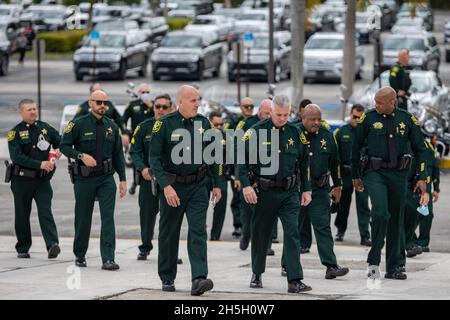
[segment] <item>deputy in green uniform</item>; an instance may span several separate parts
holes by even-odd
[[[227,201],[228,188],[227,179],[220,179],[219,186],[221,190],[221,197],[220,201],[216,203],[213,212],[213,216],[211,229],[210,234],[210,241],[216,241],[220,240],[223,226],[225,218]],[[222,143],[224,159],[226,155],[226,139],[225,135],[222,130],[223,126],[223,120],[221,112],[212,111],[209,116],[209,120],[214,130],[218,130],[221,134],[223,138],[221,143]],[[213,188],[213,182],[211,178],[212,177],[208,177],[207,187],[209,194]],[[223,170],[221,174],[224,174]],[[221,168],[223,169],[223,165]]]
[[[301,208],[299,216],[299,234],[302,227],[303,221],[307,215],[311,222],[314,231],[319,254],[321,262],[326,268],[325,279],[332,279],[346,275],[350,269],[338,265],[336,257],[333,250],[334,245],[330,225],[330,209],[331,201],[330,197],[334,197],[335,201],[339,203],[341,197],[342,187],[342,182],[340,174],[340,166],[338,150],[333,136],[331,132],[323,127],[322,122],[322,113],[319,106],[311,104],[305,107],[304,116],[302,123],[300,127],[301,132],[300,137],[302,142],[308,145],[312,191],[312,202],[307,206]],[[289,270],[283,258],[282,266]],[[330,174],[334,185],[330,188]]]
[[[76,159],[76,163],[71,168],[74,179],[75,205],[75,223],[74,254],[76,258],[75,264],[80,267],[86,267],[85,256],[88,248],[94,204],[96,199],[98,199],[100,211],[101,223],[100,248],[103,265],[102,270],[119,270],[119,265],[115,263],[115,235],[114,212],[117,188],[113,176],[114,172],[118,173],[120,180],[120,198],[124,197],[127,191],[124,159],[120,134],[117,125],[109,118],[105,116],[108,98],[104,91],[94,91],[89,99],[90,113],[70,122],[65,129],[61,145],[61,152],[71,159]]]
[[[411,80],[409,75],[409,71],[406,70],[406,66],[408,65],[410,56],[409,55],[409,51],[406,49],[401,49],[398,54],[398,61],[391,67],[389,77],[389,85],[396,91],[397,95],[398,103],[398,107],[407,110],[407,97],[411,84]]]
[[[287,122],[291,106],[287,96],[281,95],[273,97],[271,118],[259,122],[246,132],[242,139],[245,143],[245,151],[246,159],[245,164],[239,166],[239,176],[242,183],[244,200],[253,206],[255,211],[252,221],[251,241],[252,271],[251,288],[263,288],[261,276],[265,271],[267,246],[271,238],[272,227],[279,217],[283,227],[284,235],[283,252],[287,269],[288,293],[299,293],[311,290],[311,287],[303,283],[303,275],[299,253],[300,247],[298,229],[298,212],[301,198],[301,205],[308,205],[311,200],[311,187],[308,172],[308,158],[306,145],[300,141],[299,132],[296,126]],[[261,153],[268,156],[270,161],[263,160]],[[299,195],[299,182],[301,190],[301,197]]]
[[[49,259],[56,258],[60,252],[58,235],[51,208],[53,193],[50,180],[54,173],[55,165],[48,158],[51,145],[59,156],[60,134],[51,126],[44,122],[37,120],[38,110],[35,102],[30,99],[25,99],[19,102],[19,111],[22,121],[9,132],[7,136],[9,152],[12,164],[9,169],[11,182],[11,188],[14,197],[15,217],[15,229],[17,240],[15,248],[18,253],[18,258],[30,258],[29,252],[32,242],[30,223],[30,217],[33,198],[36,202],[40,227],[44,238]]]
[[[150,89],[147,83],[143,83],[139,85],[137,94],[139,95],[139,99],[134,100],[130,102],[126,105],[122,120],[125,128],[127,128],[128,121],[131,119],[131,131],[127,131],[127,135],[131,137],[138,125],[144,121],[153,117],[154,115],[153,105],[152,101],[150,97]],[[136,190],[137,185],[136,180],[136,168],[133,163],[133,182],[129,190],[129,194],[134,194]]]
[[[418,177],[419,167],[418,169],[416,158],[413,158],[413,163],[408,178],[408,187],[405,212],[405,228],[404,232],[405,240],[401,242],[403,246],[400,250],[401,255],[400,264],[400,268],[404,268],[406,264],[405,250],[407,258],[411,258],[423,252],[422,246],[416,243],[416,239],[415,231],[421,219],[429,219],[428,216],[432,213],[432,206],[433,202],[429,200],[429,215],[425,216],[421,215],[417,210],[420,205],[420,195],[413,191]],[[427,156],[426,160],[428,177],[427,175],[427,192],[431,195],[433,186],[434,188],[433,200],[436,200],[436,187],[439,191],[439,163],[433,145],[427,140],[425,140],[425,144],[427,151]],[[436,171],[438,172],[436,177]]]
[[[254,214],[254,206],[251,205],[244,201],[241,201],[241,212],[242,232],[240,240],[240,249],[245,250],[248,248],[251,236],[251,224],[252,218]],[[253,126],[260,121],[270,118],[272,105],[272,101],[268,99],[265,99],[261,101],[259,109],[257,114],[248,117],[242,120],[238,126],[238,130],[241,129],[242,131],[241,133],[242,135]],[[268,250],[269,255],[273,255],[272,250],[270,247]],[[235,150],[237,150],[237,144],[235,144]]]
[[[427,167],[428,173],[431,179],[429,192],[431,189],[432,202],[431,198],[428,205],[429,213],[427,216],[419,215],[419,237],[414,232],[413,236],[415,245],[421,246],[423,252],[430,252],[429,244],[430,242],[430,233],[434,214],[433,213],[433,208],[434,204],[438,201],[440,193],[440,175],[439,158],[435,152],[433,144],[427,141],[429,149],[433,150],[434,156],[433,160],[431,161],[432,165]],[[428,151],[429,157],[431,157],[431,153],[432,152]]]
[[[340,170],[343,180],[343,188],[339,208],[335,220],[335,225],[337,229],[336,241],[340,242],[344,240],[344,236],[347,229],[347,225],[353,191],[353,187],[351,173],[351,159],[352,145],[354,138],[355,129],[357,122],[365,111],[363,105],[355,104],[352,108],[350,114],[350,119],[349,123],[334,131],[334,135],[338,148],[341,165]],[[356,200],[356,207],[358,222],[358,226],[361,240],[360,244],[366,246],[371,246],[369,227],[370,219],[370,210],[368,204],[368,194],[366,190],[363,192],[356,192],[355,196]]]
[[[121,116],[117,110],[112,102],[108,100],[105,115],[106,116],[114,121],[123,134],[125,131],[125,127]],[[90,109],[89,99],[78,106],[76,112],[74,119],[76,119],[89,113]],[[90,95],[96,91],[102,91],[102,86],[98,83],[93,83],[90,87]]]
[[[173,112],[171,100],[169,95],[165,94],[156,97],[154,103],[155,117],[146,120],[141,123],[135,128],[133,137],[131,141],[131,145],[130,154],[136,169],[140,176],[139,183],[140,187],[139,192],[140,221],[141,231],[141,237],[142,243],[139,248],[138,260],[147,260],[147,257],[153,248],[152,242],[156,217],[159,210],[159,201],[156,192],[152,191],[152,174],[150,168],[149,159],[150,143],[153,127],[155,122],[165,115]]]
[[[419,170],[419,178],[414,189],[421,192],[420,204],[428,205],[428,195],[426,191],[426,149],[423,136],[420,130],[419,123],[415,117],[403,109],[396,107],[396,91],[390,87],[383,87],[376,92],[375,99],[375,108],[365,113],[361,118],[356,128],[352,154],[352,170],[353,184],[357,193],[367,188],[372,203],[371,215],[372,246],[368,256],[368,278],[379,278],[379,266],[381,258],[381,252],[386,236],[386,271],[385,278],[403,280],[407,278],[406,274],[398,270],[400,254],[401,233],[404,226],[404,215],[408,172],[411,164],[411,157],[408,153],[411,147],[413,153],[417,159]],[[360,161],[360,154],[363,148],[367,148],[368,161]]]
[[[241,209],[243,204],[242,198],[241,187],[240,182],[237,177],[237,169],[235,165],[226,164],[225,169],[230,171],[235,178],[235,180],[230,180],[233,193],[233,197],[231,203],[231,208],[233,215],[233,220],[234,230],[232,235],[237,238],[241,237],[242,233]],[[225,134],[228,130],[232,130],[236,131],[238,127],[243,128],[245,122],[244,120],[249,117],[253,114],[254,106],[253,100],[248,97],[244,97],[240,102],[241,115],[236,120],[230,117],[224,126],[224,130]]]
[[[191,265],[191,274],[192,282],[191,295],[200,295],[213,288],[213,281],[208,279],[207,252],[206,243],[207,239],[206,224],[206,216],[208,205],[208,197],[205,178],[210,168],[213,180],[212,202],[219,203],[221,196],[221,191],[219,187],[219,169],[221,165],[214,163],[208,166],[203,155],[205,148],[212,143],[204,138],[205,131],[212,134],[211,125],[208,119],[198,113],[200,102],[199,92],[191,86],[182,86],[179,90],[177,96],[179,110],[163,117],[153,125],[150,149],[150,163],[153,174],[162,190],[160,200],[161,212],[159,226],[158,272],[161,280],[163,291],[175,291],[174,281],[177,273],[177,257],[181,224],[185,213],[188,221],[188,252]],[[215,143],[221,147],[221,135]]]

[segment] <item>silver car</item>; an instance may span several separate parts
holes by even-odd
[[[400,34],[401,33],[405,34],[406,33],[417,32],[426,31],[426,27],[423,18],[419,17],[412,18],[406,17],[408,18],[402,18],[398,20],[397,21],[394,25],[391,30],[392,33]]]
[[[311,79],[332,78],[336,78],[340,79],[342,75],[343,53],[344,43],[344,35],[337,33],[316,33],[308,39],[305,45],[304,56],[304,80]],[[355,78],[361,78],[362,68],[364,64],[364,57],[362,49],[357,43],[356,46],[355,73]]]
[[[432,107],[443,113],[447,113],[448,98],[449,90],[442,82],[436,73],[433,71],[411,70],[410,75],[412,84],[410,90],[410,95],[411,99],[408,103],[408,111],[417,115],[420,121],[422,111],[426,105]],[[360,92],[354,94],[349,100],[349,104],[348,108],[350,109],[353,104],[357,103],[361,104],[370,109],[374,107],[374,99],[376,91],[381,87],[378,78],[371,84]],[[381,75],[381,86],[389,86],[389,71],[384,71]],[[418,104],[412,104],[411,100],[416,101]]]
[[[445,31],[444,38],[446,57],[446,62],[450,62],[450,21],[447,21],[445,25]]]

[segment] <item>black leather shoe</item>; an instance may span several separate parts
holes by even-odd
[[[61,251],[59,246],[56,242],[55,244],[51,245],[49,249],[48,250],[48,259],[52,259],[57,258],[57,257]]]
[[[181,258],[177,258],[177,264],[181,265],[182,263],[183,265],[183,262]]]
[[[252,276],[250,284],[250,288],[263,288],[262,283],[261,277],[260,275],[252,274]]]
[[[233,233],[232,231],[232,236],[235,238],[239,238],[241,235],[241,227],[235,227]]]
[[[272,248],[268,248],[267,251],[267,256],[274,256],[275,254],[275,252]]]
[[[340,267],[339,265],[335,265],[337,266],[327,267],[325,278],[328,279],[333,279],[337,277],[345,276],[349,271],[349,269],[344,267]]]
[[[129,190],[129,194],[134,195],[136,192],[137,185],[134,183],[133,183],[130,188]]]
[[[30,258],[30,254],[28,253],[18,253],[17,258],[24,259],[28,259]]]
[[[102,264],[102,270],[114,271],[119,269],[120,268],[118,264],[111,260],[109,260]]]
[[[150,253],[150,251],[140,251],[137,257],[137,260],[144,261],[142,260],[147,260],[147,258]]]
[[[191,294],[193,296],[199,296],[212,289],[213,289],[213,281],[210,279],[197,278],[192,281]]]
[[[87,265],[86,261],[84,257],[76,257],[75,264],[78,267],[87,267]]]
[[[422,252],[428,253],[429,251],[430,253],[430,248],[428,246],[424,246],[423,248],[422,246]]]
[[[279,243],[279,240],[277,238],[273,238],[272,241],[272,243]]]
[[[372,246],[372,243],[370,239],[362,239],[360,243],[360,245],[370,247]]]
[[[288,283],[288,293],[300,293],[308,291],[311,291],[312,289],[311,287],[303,283],[302,281],[298,280],[294,280]]]
[[[406,256],[409,258],[411,258],[416,256],[416,252],[415,252],[414,248],[409,248],[411,249],[406,250]]]
[[[310,252],[310,249],[308,248],[301,248],[300,251],[301,254],[305,254]]]
[[[172,280],[167,280],[162,282],[162,291],[170,292],[174,292],[176,290],[175,288],[174,281]]]
[[[385,276],[386,279],[401,280],[405,280],[407,279],[407,275],[405,273],[401,272],[396,272],[392,273],[386,273]]]
[[[414,246],[413,249],[416,254],[417,255],[418,255],[422,254],[423,250],[423,248],[421,246],[417,245],[418,246]]]
[[[343,242],[344,240],[344,236],[345,234],[341,232],[339,232],[336,234],[335,241],[338,242]]]
[[[403,272],[402,273],[406,272],[406,270],[405,266],[401,266],[399,269],[399,272]]]
[[[246,250],[248,248],[249,244],[249,239],[245,239],[244,236],[241,235],[240,242],[240,249],[242,250]]]

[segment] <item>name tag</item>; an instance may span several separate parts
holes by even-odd
[[[19,136],[23,139],[24,139],[28,138],[29,134],[29,131],[27,130],[23,131],[21,131],[19,132]]]
[[[84,136],[90,136],[94,134],[93,132],[86,132],[85,131]]]

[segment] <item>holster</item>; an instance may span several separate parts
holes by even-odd
[[[6,167],[5,176],[5,183],[9,183],[11,180],[13,171],[13,167],[14,167],[13,163],[9,163],[8,159],[7,161],[6,159],[5,162],[4,161]]]
[[[76,165],[73,161],[72,163],[69,159],[68,167],[68,171],[71,183],[74,184],[75,168]]]
[[[321,189],[325,187],[329,187],[330,185],[329,183],[330,173],[326,173],[317,178],[312,178],[311,181],[312,186],[316,188]]]
[[[359,166],[358,171],[359,177],[363,177],[366,170],[367,170],[369,162],[369,157],[366,155],[361,155],[359,163]]]
[[[352,171],[352,169],[351,165],[341,165],[340,168],[342,177],[343,176],[347,176],[351,175]]]
[[[142,176],[140,171],[134,170],[133,171],[134,176],[134,180],[136,184],[136,185],[140,185],[142,180]]]
[[[157,182],[155,178],[153,176],[153,179],[151,181],[151,189],[153,196],[157,197],[158,195],[158,187],[159,189]]]
[[[413,191],[416,185],[419,180],[419,177],[421,177],[417,174],[413,176],[409,179],[408,184],[408,188],[412,191]]]
[[[400,170],[409,170],[411,166],[412,162],[412,158],[413,158],[411,154],[405,154],[400,158],[398,168]]]
[[[233,180],[233,175],[235,174],[234,170],[234,165],[230,164],[226,164],[225,166],[224,164],[224,169],[223,174],[227,181],[228,180]]]

